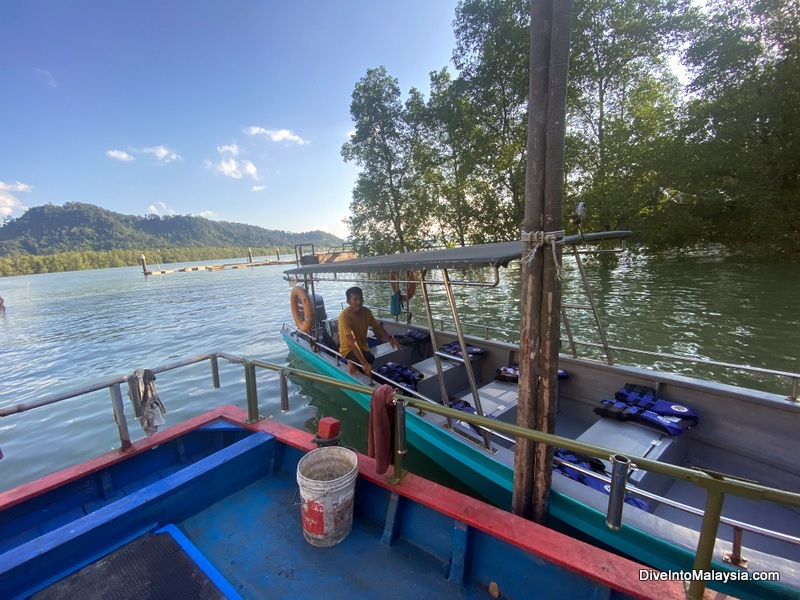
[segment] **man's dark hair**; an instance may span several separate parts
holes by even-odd
[[[348,302],[351,298],[351,296],[355,295],[359,296],[363,298],[363,292],[361,288],[356,286],[355,286],[346,290],[346,299]]]

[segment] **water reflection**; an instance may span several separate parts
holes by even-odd
[[[144,278],[138,267],[3,278],[0,282],[7,309],[0,322],[0,406],[24,402],[143,368],[158,366],[217,350],[282,365],[292,360],[279,333],[282,323],[291,319],[288,302],[289,290],[279,266],[206,272],[175,273]],[[610,344],[791,371],[800,371],[797,349],[800,345],[800,263],[770,264],[707,257],[683,258],[614,257],[586,258],[586,269]],[[108,392],[98,392],[75,400],[0,420],[0,443],[6,456],[0,463],[0,488],[4,489],[118,446]],[[277,373],[259,371],[258,386],[263,416],[315,431],[317,418],[328,415],[343,418],[347,445],[365,450],[366,414],[342,392],[293,379],[289,412],[280,413]],[[222,390],[212,389],[208,365],[198,365],[174,374],[159,375],[158,389],[168,408],[168,424],[228,402],[245,408],[242,367],[221,362]],[[513,342],[519,332],[520,268],[513,262],[494,289],[454,288],[463,323],[488,324],[505,332],[492,331],[493,336]],[[789,384],[712,366],[698,368],[674,361],[617,353],[616,362],[660,368],[786,394]],[[564,259],[563,296],[567,302],[585,303],[574,258]],[[330,317],[335,318],[343,305],[345,291],[352,282],[318,283]],[[597,342],[591,312],[569,311],[572,333],[582,341]],[[369,305],[388,307],[391,290],[387,283],[362,284]],[[430,286],[435,318],[451,320],[443,285]],[[420,290],[410,302],[415,322],[425,323]],[[129,428],[134,435],[142,434],[129,414]],[[485,330],[464,325],[468,332],[485,336]]]

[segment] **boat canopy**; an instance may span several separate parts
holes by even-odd
[[[377,256],[366,257],[336,262],[310,264],[286,270],[286,274],[296,276],[329,273],[378,273],[443,269],[464,269],[478,267],[505,267],[513,260],[522,258],[523,241],[518,241],[505,242]],[[567,246],[629,237],[632,231],[607,231],[565,236],[563,243]]]

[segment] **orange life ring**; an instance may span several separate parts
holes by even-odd
[[[291,309],[293,318],[297,327],[301,332],[308,333],[311,331],[313,310],[309,296],[306,290],[301,286],[298,285],[292,288],[290,299]],[[300,314],[300,306],[302,304],[303,314]]]
[[[406,294],[403,294],[403,301],[407,301],[413,297],[417,286],[413,271],[407,271],[406,275],[407,285]],[[399,286],[398,281],[398,273],[393,271],[390,275],[390,285],[393,293],[397,291]]]

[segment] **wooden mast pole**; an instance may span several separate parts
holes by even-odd
[[[559,277],[561,252],[556,242],[563,238],[562,221],[566,89],[572,0],[531,0],[531,58],[529,82],[528,136],[525,215],[523,225],[523,243],[519,402],[517,424],[553,433],[557,403],[557,380],[561,293]],[[546,524],[552,471],[553,448],[518,438],[515,459],[515,470],[512,508],[515,513]]]

